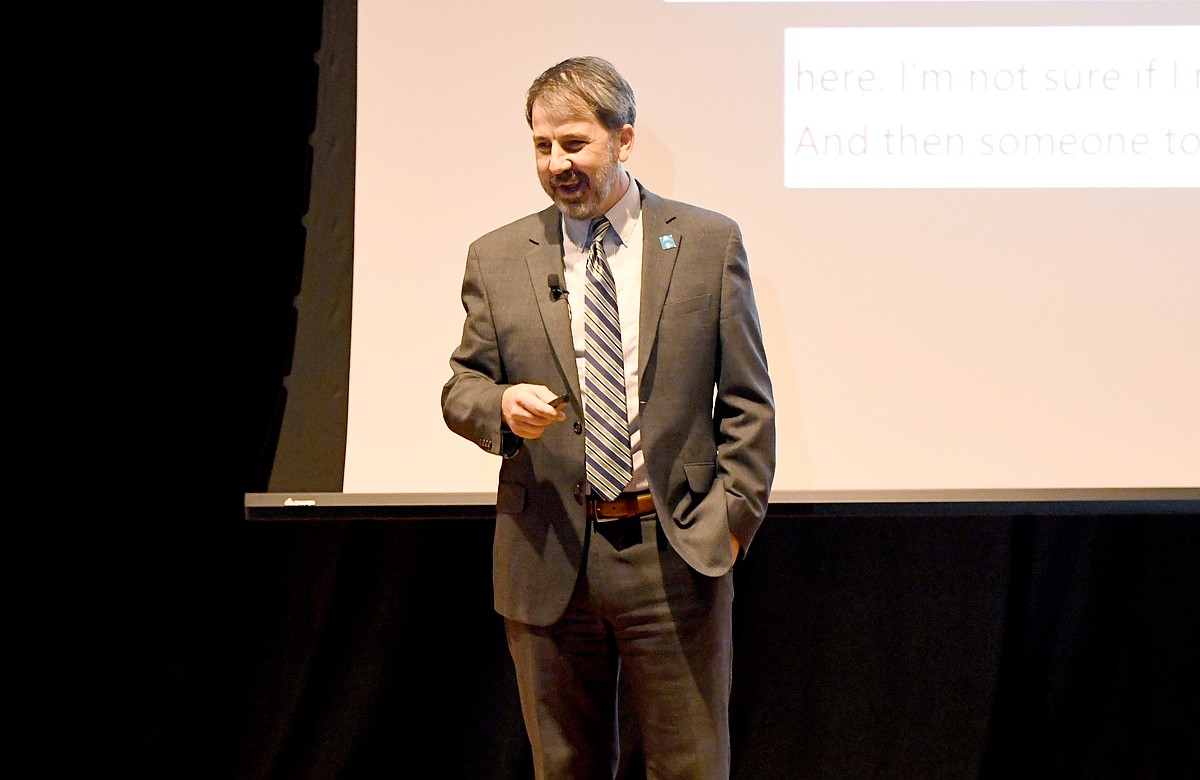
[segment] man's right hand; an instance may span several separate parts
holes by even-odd
[[[544,385],[518,384],[509,387],[504,391],[502,401],[502,414],[505,422],[513,433],[526,440],[541,438],[547,426],[566,419],[565,414],[549,404],[558,395]]]

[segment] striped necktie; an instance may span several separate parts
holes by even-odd
[[[585,455],[587,476],[593,493],[606,500],[611,500],[624,490],[632,475],[632,460],[629,439],[622,343],[615,285],[603,245],[604,238],[612,224],[603,216],[592,222],[589,232],[591,249],[586,265],[585,316],[585,422],[586,426]]]

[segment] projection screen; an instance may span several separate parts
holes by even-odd
[[[537,181],[523,95],[535,75],[563,58],[585,54],[606,57],[629,79],[639,100],[635,144],[628,168],[649,191],[723,212],[741,224],[747,246],[778,408],[778,468],[772,502],[937,499],[948,495],[1022,497],[1200,494],[1200,132],[1200,2],[710,2],[623,0],[602,3],[458,2],[428,4],[362,0],[357,4],[352,293],[341,493],[391,502],[489,503],[500,461],[447,431],[438,400],[464,320],[459,295],[467,247],[474,238],[550,203]],[[342,443],[305,438],[299,377],[318,371],[298,350],[278,457],[297,447],[342,455]],[[292,474],[271,491],[330,490],[304,484]],[[307,271],[298,306],[315,294]]]

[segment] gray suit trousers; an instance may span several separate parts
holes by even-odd
[[[589,522],[584,565],[565,613],[558,621],[544,628],[506,619],[508,640],[515,667],[538,780],[613,780],[620,761],[617,733],[630,731],[618,722],[617,711],[634,713],[648,779],[727,780],[730,769],[728,704],[731,679],[733,572],[713,578],[691,569],[667,541],[654,515],[600,523]],[[630,699],[618,703],[617,695]]]

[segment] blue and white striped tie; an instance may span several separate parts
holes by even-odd
[[[590,225],[591,249],[586,265],[585,318],[585,426],[585,455],[587,476],[593,493],[605,500],[611,500],[624,490],[633,475],[627,415],[622,343],[615,285],[602,243],[612,223],[602,216]]]

